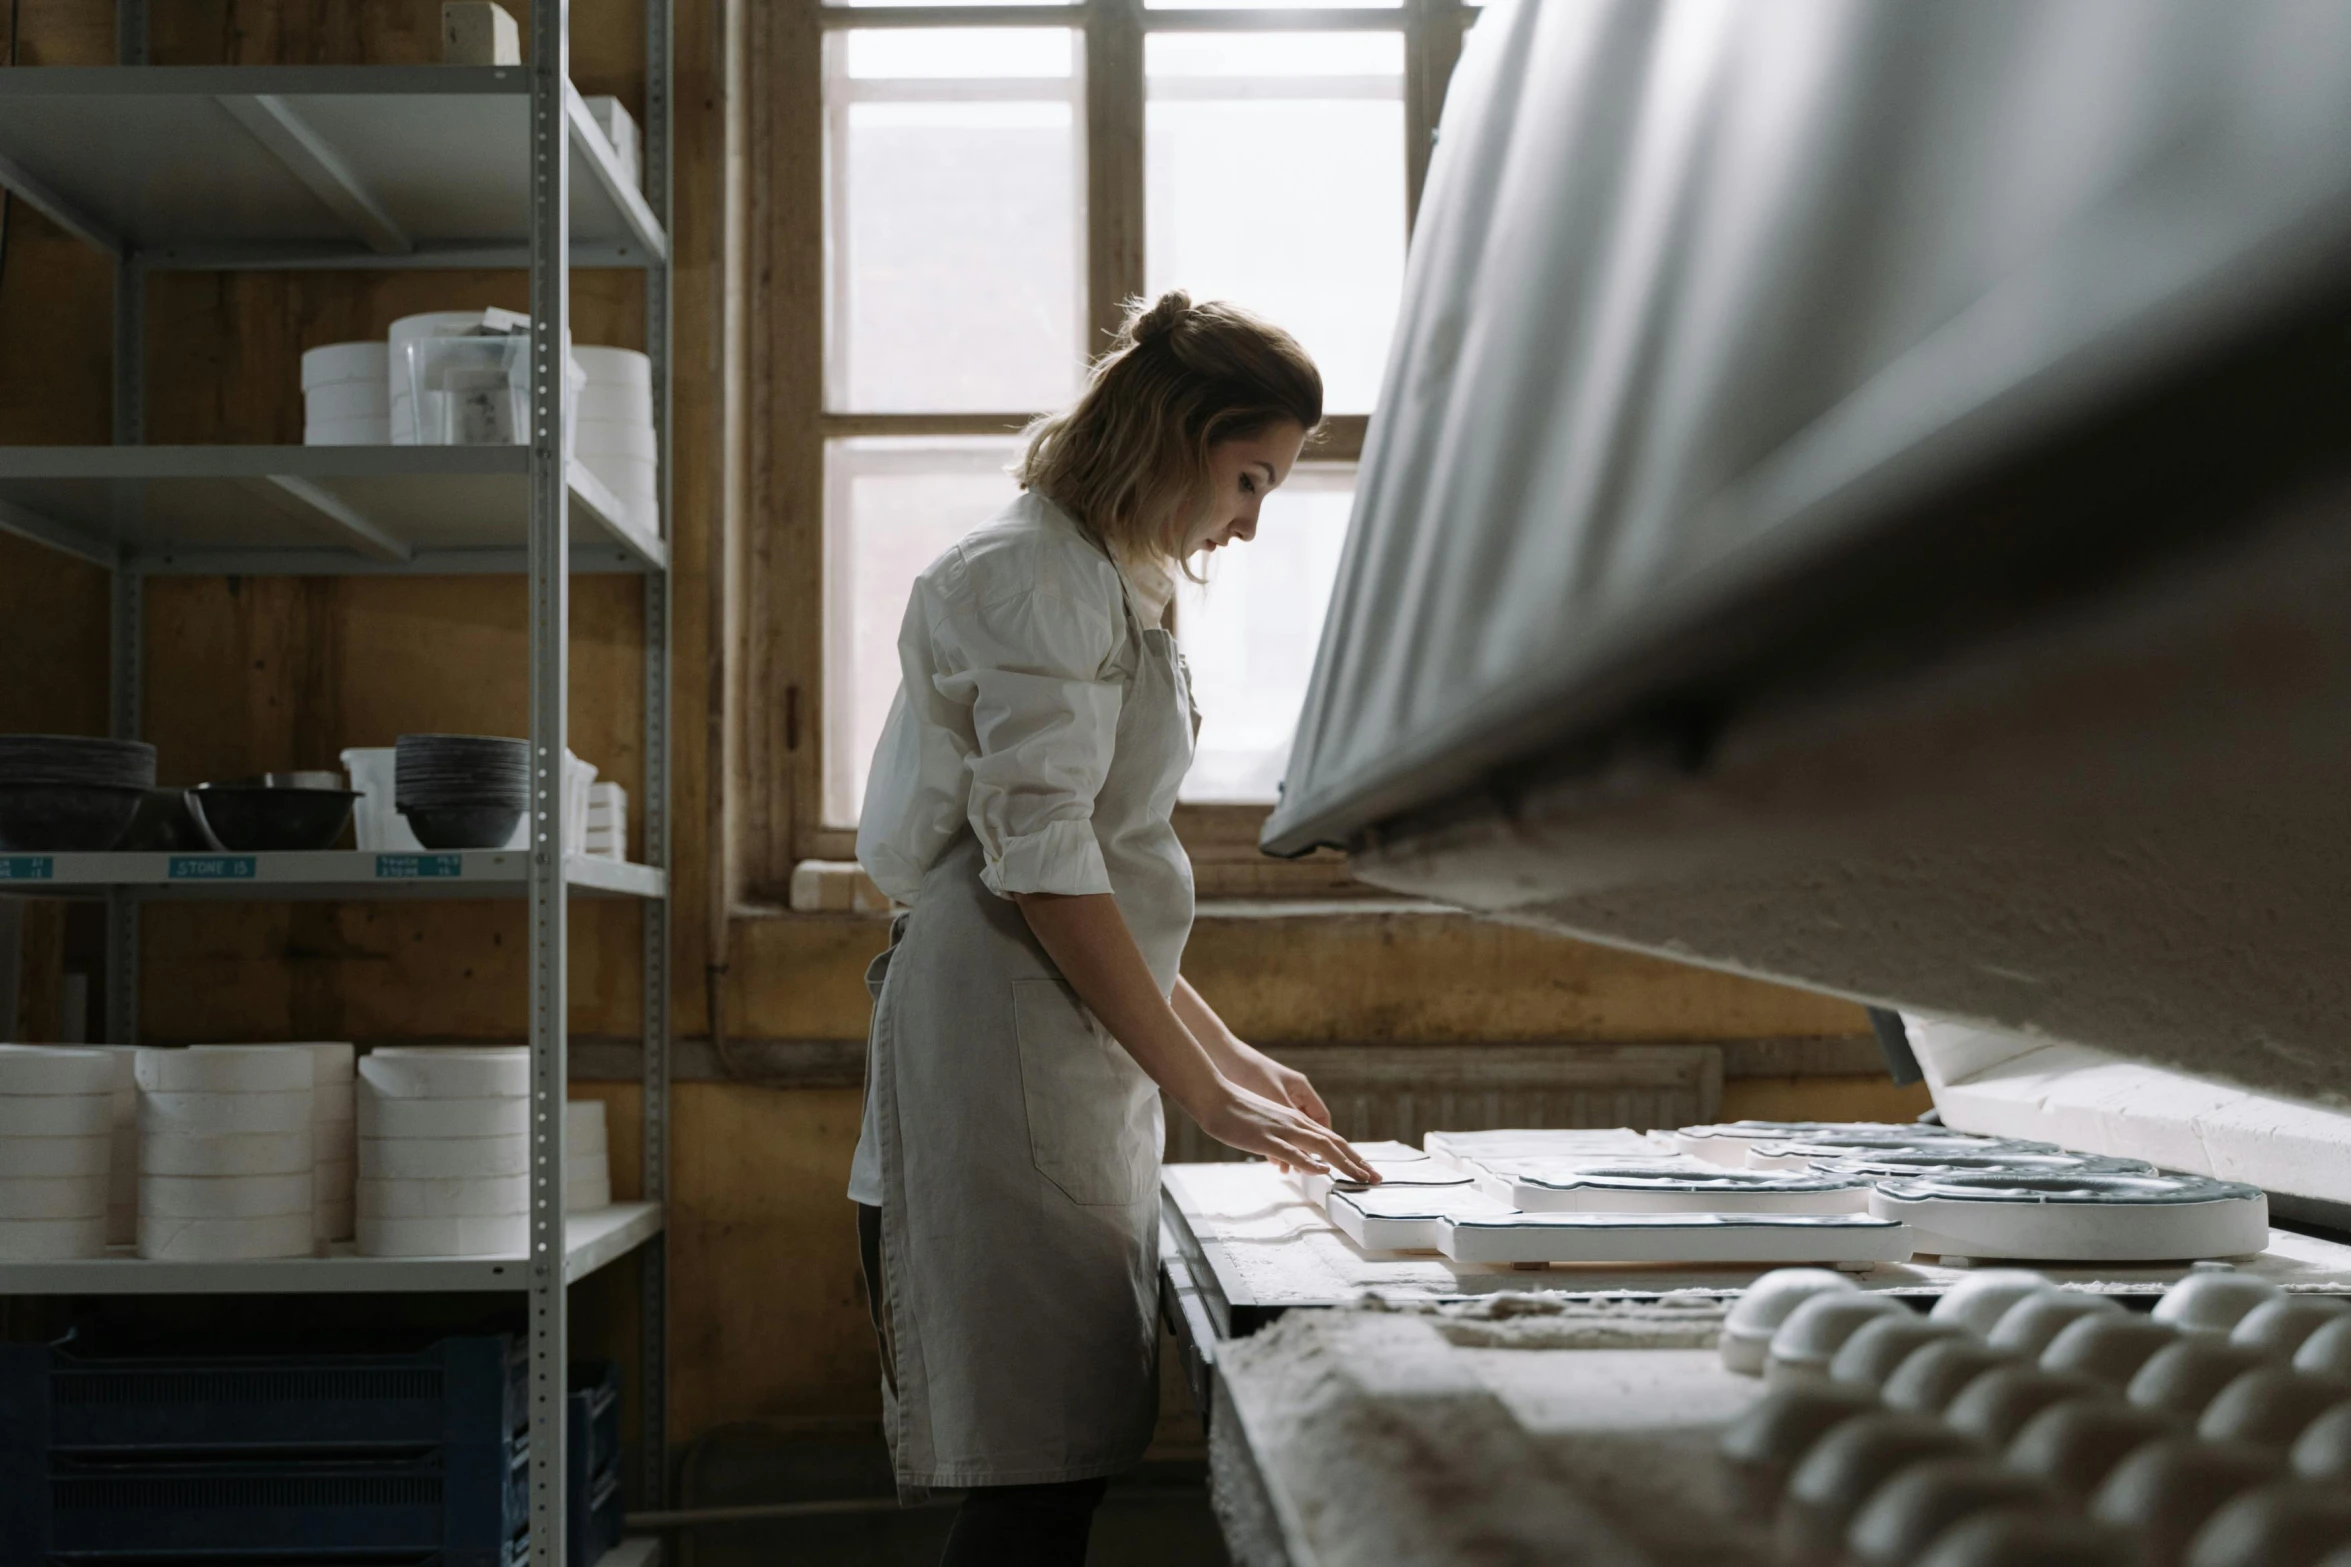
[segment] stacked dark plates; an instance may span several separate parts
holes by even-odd
[[[527,809],[530,792],[529,745],[524,739],[449,735],[402,735],[396,742],[395,807],[407,820],[419,843],[430,849],[504,848]]]
[[[134,741],[51,735],[0,735],[0,850],[27,852],[92,852],[112,849],[126,833],[157,773],[154,747]]]

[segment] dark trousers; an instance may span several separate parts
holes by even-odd
[[[942,1567],[1084,1567],[1093,1515],[1107,1490],[1106,1477],[1060,1483],[977,1487],[969,1490],[959,1508],[942,1559]],[[894,1361],[883,1294],[880,1207],[857,1204],[859,1246],[871,1311],[886,1374],[894,1384]]]

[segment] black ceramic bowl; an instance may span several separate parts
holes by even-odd
[[[433,850],[498,849],[506,847],[525,812],[521,806],[489,805],[443,806],[404,806],[399,807],[420,845]]]
[[[214,848],[190,813],[184,788],[147,789],[131,827],[115,847],[126,852],[204,853]]]
[[[19,852],[101,852],[114,848],[128,830],[146,794],[136,786],[79,784],[69,785],[0,783],[0,850]]]
[[[189,813],[220,849],[237,852],[322,850],[333,847],[349,819],[358,793],[339,789],[287,788],[233,784],[206,784],[186,791]]]

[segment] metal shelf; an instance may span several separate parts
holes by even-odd
[[[521,572],[527,568],[531,451],[523,446],[122,446],[0,447],[0,528],[100,564],[153,574],[317,575],[321,574]],[[669,560],[663,540],[631,515],[600,480],[575,459],[567,467],[575,571],[662,571]]]
[[[49,897],[98,896],[120,891],[136,899],[193,901],[438,899],[524,896],[529,884],[532,857],[524,850],[480,850],[413,853],[329,850],[240,854],[122,852],[30,855],[0,854],[0,892]],[[597,856],[567,855],[564,878],[574,894],[659,900],[667,895],[665,870]]]
[[[656,1567],[660,1554],[660,1541],[653,1537],[640,1537],[626,1540],[613,1547],[600,1558],[597,1567]]]
[[[97,248],[166,269],[528,266],[531,69],[524,67],[388,66],[117,67],[19,68],[0,78],[0,183]],[[570,262],[579,266],[646,267],[666,261],[666,237],[644,195],[626,179],[576,88],[565,84],[571,177]]]
[[[140,1259],[121,1247],[108,1257],[58,1261],[0,1262],[0,1296],[485,1292],[528,1289],[530,1268],[524,1256],[484,1258],[362,1258],[347,1241],[325,1258],[293,1258],[240,1262],[177,1262]],[[568,1215],[565,1226],[565,1281],[574,1283],[645,1243],[663,1229],[662,1209],[651,1203],[629,1203]]]

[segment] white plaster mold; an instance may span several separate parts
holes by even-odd
[[[2267,1197],[2257,1188],[2191,1176],[2076,1173],[2039,1177],[1994,1171],[1879,1183],[1868,1200],[1871,1214],[1909,1225],[1918,1252],[1948,1256],[2118,1262],[2180,1260],[2258,1255],[2269,1238]]]

